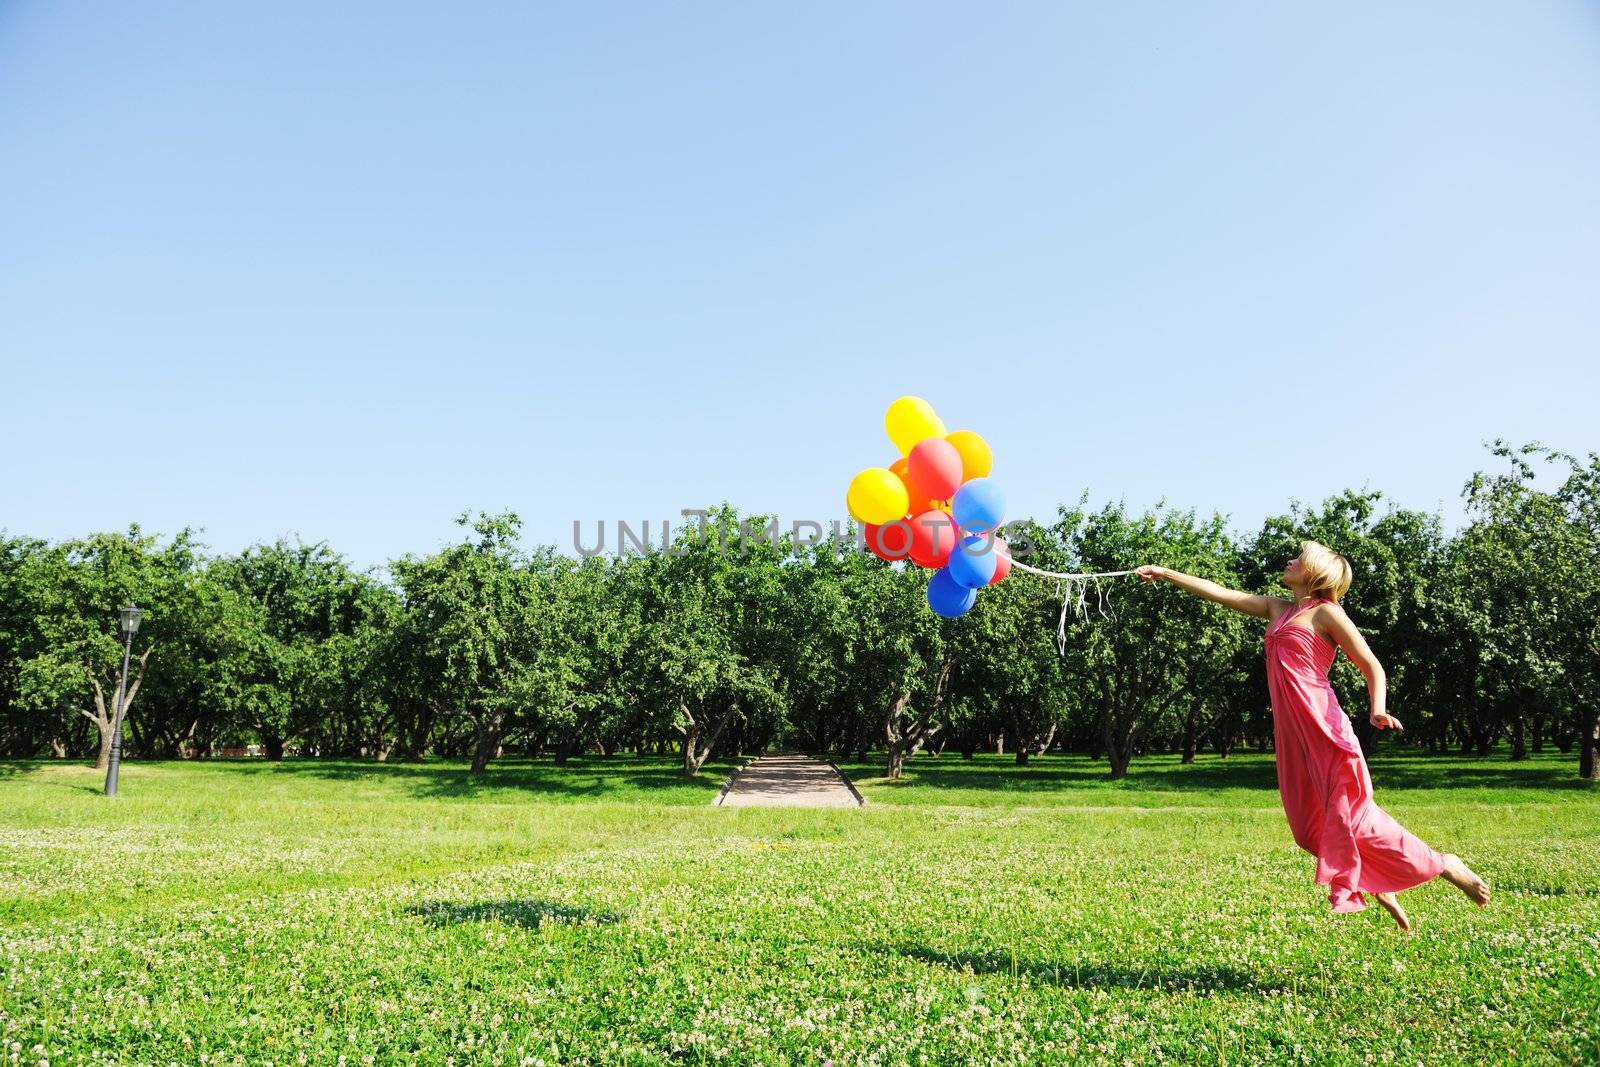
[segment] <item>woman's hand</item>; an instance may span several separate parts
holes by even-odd
[[[1372,714],[1369,718],[1371,725],[1378,729],[1393,728],[1398,731],[1404,729],[1399,720],[1383,711]]]
[[[1228,589],[1208,579],[1200,578],[1175,569],[1156,565],[1142,565],[1132,572],[1146,582],[1166,581],[1188,592],[1220,604],[1241,613],[1271,619],[1275,599]]]

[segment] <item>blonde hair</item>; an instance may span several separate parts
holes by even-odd
[[[1317,542],[1308,540],[1302,543],[1301,559],[1307,578],[1307,591],[1313,595],[1326,596],[1337,602],[1348,590],[1352,582],[1352,571],[1349,561],[1342,555]]]

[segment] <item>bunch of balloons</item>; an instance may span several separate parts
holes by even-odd
[[[894,400],[885,416],[885,430],[901,454],[890,466],[865,468],[852,479],[846,496],[849,513],[864,524],[867,544],[871,552],[888,561],[904,559],[934,571],[926,590],[929,607],[940,616],[954,619],[972,609],[979,589],[1003,580],[1012,568],[1008,545],[997,535],[1004,511],[1004,494],[989,477],[993,454],[983,438],[971,430],[948,431],[925,399],[909,396]]]

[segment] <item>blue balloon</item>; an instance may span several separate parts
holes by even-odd
[[[994,547],[994,537],[975,536],[966,537],[952,554],[945,568],[956,584],[975,591],[989,584],[998,566],[998,559]]]
[[[990,478],[974,478],[960,487],[952,500],[952,516],[963,533],[984,533],[996,530],[1000,525],[1004,514],[1005,500],[1003,491]]]
[[[954,618],[965,614],[974,605],[978,590],[962,587],[952,578],[948,566],[936,571],[930,579],[927,589],[927,598],[930,608],[941,617]]]

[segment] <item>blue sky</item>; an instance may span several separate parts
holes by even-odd
[[[295,533],[370,564],[453,540],[462,510],[516,510],[531,542],[570,548],[572,520],[660,519],[722,499],[789,519],[839,517],[853,472],[893,458],[881,415],[899,394],[926,396],[950,425],[986,435],[1014,515],[1045,517],[1080,495],[1223,512],[1241,532],[1297,501],[1363,485],[1457,521],[1460,489],[1494,436],[1595,450],[1600,364],[1600,9],[1592,4],[829,4],[81,4],[10,0],[0,18],[0,528],[57,539],[138,522],[164,534],[191,523],[220,551]]]

